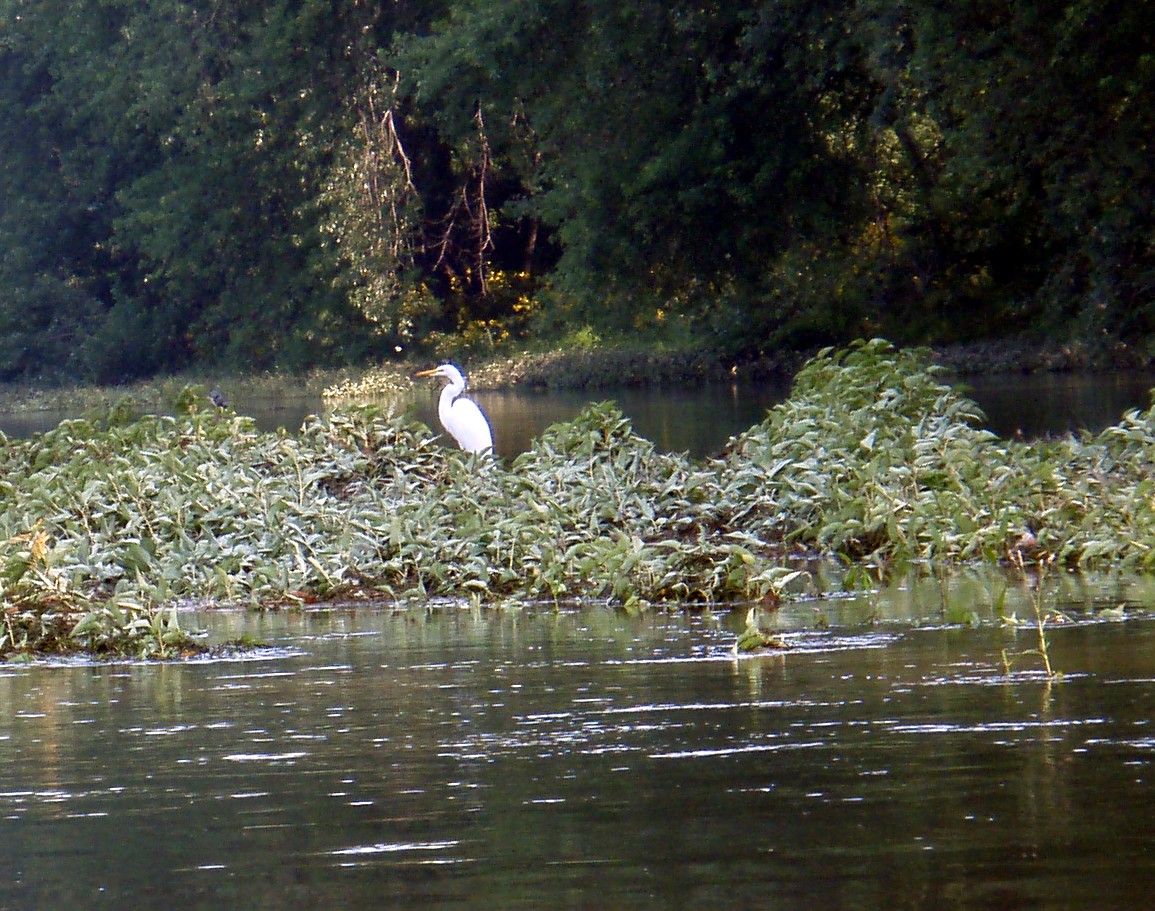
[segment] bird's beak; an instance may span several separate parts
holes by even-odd
[[[414,378],[425,377],[432,376],[436,374],[436,368],[432,369],[421,371],[414,374]]]

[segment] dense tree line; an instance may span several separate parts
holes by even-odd
[[[0,0],[0,379],[55,375],[109,381],[206,362],[254,368],[310,366],[435,346],[495,346],[526,335],[564,341],[576,332],[703,346],[729,357],[877,332],[913,342],[1024,331],[1143,344],[1155,334],[1155,3],[874,0],[584,0]]]

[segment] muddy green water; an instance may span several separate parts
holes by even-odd
[[[929,624],[938,609],[913,623],[902,598],[931,596],[908,592],[888,601],[796,605],[778,621],[793,648],[786,653],[736,661],[729,652],[745,614],[628,616],[603,608],[494,614],[453,607],[399,613],[380,606],[271,616],[224,610],[187,617],[219,638],[252,633],[278,648],[253,660],[140,666],[83,665],[0,667],[0,908],[267,909],[459,908],[1096,909],[1150,907],[1155,864],[1155,622],[1140,610],[1126,624],[1081,620],[1051,630],[1051,659],[1067,676],[1048,684],[1028,659],[1006,676],[999,654],[1031,646],[1030,634]]]
[[[483,391],[472,394],[486,411],[494,429],[497,455],[510,459],[529,448],[534,438],[555,422],[572,420],[588,403],[614,399],[639,433],[663,451],[685,451],[698,458],[717,453],[731,436],[747,430],[765,417],[766,410],[789,395],[789,379],[775,381],[702,384],[694,387],[532,391]],[[1118,421],[1127,409],[1149,407],[1155,374],[1147,370],[1112,373],[1077,373],[968,375],[950,380],[961,385],[985,410],[988,427],[1001,436],[1027,436],[1083,430],[1097,432]],[[259,429],[296,431],[308,414],[325,414],[331,405],[317,396],[301,396],[295,387],[287,384],[282,396],[249,399],[224,385],[237,413],[253,417]],[[80,416],[74,411],[13,412],[0,393],[0,431],[15,439],[54,428],[63,418]],[[415,416],[440,433],[436,411],[437,383],[416,386],[410,405]]]
[[[483,391],[471,394],[487,412],[494,430],[497,454],[509,459],[528,449],[539,434],[555,422],[572,420],[590,402],[614,399],[639,433],[663,451],[685,451],[699,458],[717,453],[731,437],[762,421],[768,409],[787,397],[791,388],[789,379],[775,381],[701,384],[695,387],[528,391]],[[1010,374],[967,376],[953,379],[985,409],[988,427],[1000,436],[1034,436],[1083,430],[1097,432],[1118,421],[1127,409],[1149,407],[1155,374],[1145,370],[1118,373]],[[253,415],[260,427],[296,430],[306,414],[322,412],[327,405],[319,400],[298,399],[245,401],[242,397],[234,403],[240,413]],[[414,389],[413,406],[416,417],[440,432],[436,411],[436,383]]]

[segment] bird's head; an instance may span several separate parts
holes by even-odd
[[[435,368],[428,370],[421,371],[415,374],[415,378],[420,377],[438,377],[448,380],[452,384],[458,384],[464,386],[465,382],[465,378],[459,369],[455,366],[451,364],[442,364]]]

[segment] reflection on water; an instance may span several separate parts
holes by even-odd
[[[614,399],[633,423],[636,432],[655,443],[659,449],[703,457],[717,453],[731,437],[762,421],[768,409],[788,396],[791,382],[784,379],[757,383],[705,384],[691,388],[630,388],[587,391],[482,391],[474,394],[494,424],[497,453],[509,459],[526,450],[537,436],[554,422],[571,420],[591,402]],[[987,413],[989,427],[1004,437],[1022,434],[1028,437],[1084,429],[1096,432],[1117,421],[1128,408],[1148,408],[1155,374],[1136,371],[1113,374],[1055,374],[963,376],[956,381]],[[308,415],[326,413],[328,406],[320,397],[301,396],[289,387],[282,398],[253,398],[229,394],[237,413],[252,416],[260,429],[296,431]],[[5,414],[0,398],[0,431],[17,438],[51,429],[72,413]],[[409,406],[417,418],[438,431],[435,386],[416,388]]]
[[[533,439],[552,423],[573,419],[590,402],[613,398],[632,421],[636,432],[666,451],[685,451],[696,458],[716,454],[731,436],[739,434],[763,420],[767,410],[786,398],[791,388],[789,380],[756,383],[706,384],[692,388],[633,388],[590,392],[556,391],[479,392],[474,395],[492,420],[499,455],[511,457],[527,449]],[[1150,391],[1155,385],[1155,373],[1136,371],[1113,374],[1000,374],[957,377],[953,381],[983,408],[989,429],[1004,437],[1020,435],[1031,437],[1082,430],[1097,432],[1118,421],[1129,408],[1145,409],[1151,404]],[[431,427],[438,428],[435,396],[416,395],[416,415]]]
[[[558,390],[478,391],[469,393],[485,411],[494,429],[497,455],[510,459],[529,449],[534,439],[554,423],[572,420],[591,403],[613,399],[631,421],[636,432],[666,451],[686,451],[699,458],[716,453],[730,437],[762,421],[768,409],[788,395],[790,384],[785,380],[761,384],[705,385],[694,388],[634,388],[588,391]],[[263,400],[246,401],[242,398],[235,403],[238,413],[253,415],[260,428],[296,430],[307,415],[325,413],[328,406],[319,399]],[[437,412],[437,388],[418,387],[407,405],[414,417],[441,433]]]
[[[634,431],[666,451],[686,451],[697,458],[716,454],[730,437],[755,425],[765,418],[767,409],[785,398],[789,391],[789,382],[781,381],[761,384],[705,385],[696,388],[599,390],[595,392],[556,391],[480,392],[474,395],[489,416],[494,427],[499,455],[512,457],[528,449],[534,439],[553,423],[571,420],[592,401],[614,400],[633,424]],[[418,416],[432,427],[438,427],[434,402],[419,399]]]
[[[1052,630],[1052,658],[1068,676],[1052,685],[1030,671],[1004,677],[999,652],[1015,643],[1012,633],[990,628],[814,627],[815,604],[802,604],[781,619],[798,649],[736,662],[729,653],[741,616],[627,616],[607,610],[492,615],[448,608],[417,615],[370,607],[310,614],[207,613],[196,618],[221,638],[250,633],[280,648],[257,660],[173,665],[4,667],[0,681],[0,907],[266,908],[473,907],[887,909],[901,907],[1144,907],[1155,860],[1149,849],[1155,740],[1149,708],[1155,693],[1155,622],[1079,623]]]
[[[1146,410],[1152,403],[1150,391],[1155,387],[1155,374],[1148,371],[1132,371],[1112,374],[1047,373],[1025,375],[1000,375],[965,376],[958,381],[963,391],[982,406],[990,429],[1004,437],[1021,434],[1029,438],[1045,434],[1060,434],[1085,430],[1096,433],[1119,421],[1125,411],[1135,408]]]

